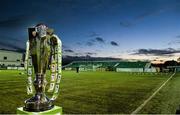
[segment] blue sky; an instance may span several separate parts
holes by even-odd
[[[29,1],[21,0],[16,1],[12,0],[8,0],[6,1],[0,1],[1,6],[0,11],[0,48],[13,49],[25,49],[25,42],[27,39],[27,28],[42,22],[55,29],[57,35],[61,38],[63,45],[64,55],[81,56],[89,55],[95,57],[111,57],[133,59],[143,59],[166,58],[175,58],[179,57],[180,49],[180,0],[88,0],[46,0],[48,1],[40,0],[33,0]]]

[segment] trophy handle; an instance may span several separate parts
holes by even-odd
[[[54,35],[51,37],[56,39],[55,41],[58,43],[53,47],[55,47],[55,51],[51,56],[55,57],[53,58],[51,58],[51,66],[50,64],[51,70],[51,76],[50,85],[48,91],[49,92],[53,92],[53,94],[51,98],[49,99],[53,101],[54,100],[58,97],[59,92],[60,84],[62,73],[62,45],[61,40],[57,37],[59,36]]]
[[[29,51],[29,39],[26,43],[26,48],[25,61],[25,65],[24,63],[25,70],[27,74],[27,85],[26,83],[27,93],[29,95],[34,94],[34,88],[32,80],[33,78],[32,79],[33,73],[33,68],[32,61]]]

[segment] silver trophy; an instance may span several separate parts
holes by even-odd
[[[45,111],[50,109],[54,107],[53,103],[54,101],[57,97],[59,93],[60,82],[62,74],[61,70],[62,66],[62,47],[61,40],[53,33],[53,29],[49,29],[48,27],[43,24],[39,24],[33,28],[29,28],[28,33],[29,31],[29,39],[26,44],[25,68],[27,72],[27,93],[32,95],[34,96],[29,99],[25,100],[25,105],[23,109],[26,111],[35,112]],[[48,83],[46,79],[46,71],[49,67],[51,75],[48,77],[50,77],[49,88],[47,91],[52,93],[52,97],[47,97],[45,93],[46,91],[46,86]]]

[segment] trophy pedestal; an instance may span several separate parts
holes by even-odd
[[[62,107],[56,106],[55,105],[52,109],[45,111],[37,112],[33,112],[25,111],[24,112],[23,107],[17,108],[17,113],[18,115],[23,114],[36,115],[34,114],[38,115],[47,114],[62,115]]]

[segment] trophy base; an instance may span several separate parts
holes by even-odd
[[[23,114],[36,115],[49,114],[58,115],[62,115],[62,107],[56,106],[55,106],[51,109],[46,111],[36,112],[31,112],[23,110],[23,107],[17,108],[17,115]]]
[[[26,100],[25,103],[25,108],[24,106],[23,110],[31,112],[37,112],[46,111],[52,109],[54,106],[52,101],[50,100],[45,96],[40,95],[36,95],[31,98]],[[37,98],[40,97],[40,99]]]

